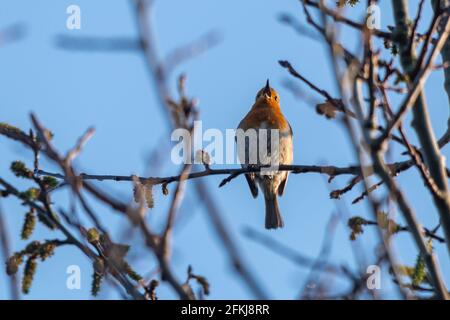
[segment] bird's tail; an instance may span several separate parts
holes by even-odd
[[[280,228],[284,226],[284,222],[280,212],[276,195],[272,195],[274,196],[265,196],[265,228],[268,229],[275,229]]]

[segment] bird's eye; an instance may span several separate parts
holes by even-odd
[[[278,100],[278,97],[276,95],[274,99],[277,100]]]

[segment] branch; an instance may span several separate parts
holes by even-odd
[[[44,153],[59,165],[65,174],[65,180],[72,186],[72,190],[79,199],[85,211],[95,224],[103,233],[107,234],[105,229],[101,226],[100,221],[91,210],[80,191],[82,184],[78,181],[82,181],[76,174],[71,165],[71,161],[81,150],[83,146],[93,133],[93,129],[89,129],[78,141],[75,147],[69,151],[64,159],[60,157],[58,152],[54,149],[51,143],[46,136],[46,130],[34,115],[32,115],[32,121],[38,132],[38,135],[45,146]],[[175,278],[157,240],[155,236],[148,228],[143,215],[139,215],[138,223],[144,235],[147,246],[153,250],[158,260],[163,275],[163,279],[168,281],[169,283],[183,300],[189,298],[185,291]],[[110,204],[114,202],[107,196],[96,190],[91,194],[95,196],[101,195],[98,199]],[[125,209],[123,212],[133,222],[137,219],[130,213],[133,211]],[[120,269],[112,259],[111,262],[112,266],[120,273]],[[124,206],[115,205],[114,209],[124,209]],[[95,190],[91,185],[88,191]]]
[[[386,129],[384,134],[380,136],[377,142],[380,146],[387,139],[392,132],[399,124],[408,111],[412,108],[412,106],[419,103],[417,99],[421,97],[421,92],[426,81],[432,70],[433,63],[447,39],[448,33],[444,34],[446,35],[441,35],[438,40],[424,66],[418,73],[410,87],[408,94],[405,98],[398,112],[396,113]],[[412,70],[412,67],[409,69]]]
[[[444,69],[444,78],[445,76],[444,87],[446,91],[449,101],[450,106],[450,41],[447,41],[441,51],[441,55],[443,64],[447,66]],[[433,8],[436,15],[439,10],[441,10],[444,8],[450,8],[450,0],[432,0]],[[444,25],[445,23],[445,19],[449,17],[450,13],[448,9],[443,15],[443,18],[438,29],[439,34],[442,35],[445,31]],[[450,127],[450,118],[447,125]],[[440,2],[440,8],[436,7]]]
[[[434,201],[437,206],[447,243],[448,252],[450,255],[450,198],[446,176],[444,161],[437,144],[429,116],[428,110],[423,90],[423,81],[418,89],[416,88],[418,99],[415,103],[413,110],[413,120],[412,125],[415,130],[423,149],[422,153],[429,168],[431,176],[436,183],[440,192],[445,197],[440,197],[435,193],[431,191]],[[407,51],[408,39],[408,9],[406,1],[392,1],[394,15],[398,31],[400,35],[397,40],[401,55],[401,62],[403,67],[411,76],[414,69],[414,64],[420,62],[417,62],[413,51]],[[437,55],[446,43],[450,32],[450,18],[447,14],[444,18],[443,28],[438,40],[434,47],[426,64],[421,73],[429,73],[432,62]],[[429,32],[429,37],[438,23],[439,17],[443,16],[440,10],[435,13],[435,17]],[[421,78],[420,73],[415,79],[415,83]]]
[[[445,243],[445,238],[441,237],[436,234],[435,230],[431,230],[427,228],[423,227],[423,231],[424,235],[437,241],[441,243]],[[395,232],[411,232],[410,228],[406,226],[399,225],[395,222]],[[363,219],[363,224],[366,225],[379,225],[379,223],[378,222],[369,220]]]
[[[372,34],[378,37],[388,40],[392,38],[392,33],[383,31],[376,29],[368,29],[365,24],[359,23],[349,19],[343,16],[338,12],[327,7],[322,3],[317,2],[309,0],[299,0],[307,5],[321,10],[325,14],[333,19],[334,21],[343,23],[360,31],[364,31],[368,30]]]
[[[341,58],[341,52],[337,50],[334,31],[327,24],[325,14],[322,14],[322,20],[327,31],[324,35],[329,47],[330,55],[332,60],[335,77],[341,96],[348,98],[347,91],[344,87],[344,82],[349,81],[353,83],[353,100],[358,117],[365,142],[367,147],[370,151],[370,155],[376,172],[382,178],[397,201],[402,212],[406,220],[413,231],[414,238],[425,261],[429,271],[435,284],[436,292],[445,298],[447,294],[434,254],[429,251],[420,231],[418,222],[414,213],[407,203],[401,192],[397,187],[394,180],[390,176],[388,167],[384,163],[381,154],[382,149],[373,147],[373,143],[370,132],[364,122],[362,104],[363,106],[361,79],[357,75],[359,68],[353,72],[350,70],[345,72],[345,77],[340,71],[338,57]],[[344,117],[345,123],[352,139],[356,154],[362,163],[362,150],[360,144],[360,140],[355,137],[355,130],[347,117]],[[393,259],[395,258],[390,247],[390,243],[382,231],[378,228],[378,232],[383,242],[390,263],[394,268]],[[377,201],[371,199],[372,214],[376,217],[379,205]],[[364,179],[367,190],[369,187],[365,175]],[[393,267],[395,277],[399,280],[399,276]],[[406,294],[400,286],[400,291],[404,296]]]
[[[56,213],[51,209],[49,204],[46,204],[44,208],[33,201],[23,198],[18,190],[12,185],[2,178],[0,176],[0,183],[5,189],[8,194],[11,194],[22,200],[25,205],[35,209],[38,215],[42,216],[44,220],[49,221],[59,230],[60,230],[67,239],[66,241],[76,246],[92,261],[96,261],[97,257],[96,253],[77,239],[60,221],[60,220],[56,218]],[[115,272],[111,272],[112,276],[118,280],[130,295],[136,299],[144,299],[143,295],[120,273],[117,269],[112,266]]]
[[[11,250],[9,234],[7,228],[6,221],[4,217],[4,214],[0,206],[0,242],[1,250],[3,254],[5,264],[11,256]],[[10,295],[12,300],[18,300],[20,296],[19,295],[17,275],[16,274],[12,274],[9,279]]]
[[[316,173],[325,174],[332,178],[339,175],[356,175],[360,174],[360,168],[356,166],[343,167],[329,166],[303,165],[280,165],[277,171],[289,171],[294,174],[311,173]],[[166,185],[178,181],[182,178],[182,175],[178,175],[165,177],[137,177],[133,175],[128,176],[118,175],[95,175],[82,173],[76,177],[85,180],[91,180],[104,181],[108,180],[113,181],[132,181],[135,177],[142,183],[148,183],[154,185],[164,184]],[[218,175],[230,175],[220,183],[220,187],[231,181],[233,179],[243,174],[248,173],[260,172],[260,170],[265,166],[254,166],[256,167],[240,168],[214,169],[210,168],[201,171],[188,173],[184,179],[186,180],[197,179],[202,177]],[[46,175],[65,180],[67,178],[62,174],[49,172],[42,170],[38,170],[35,174],[42,175]],[[404,170],[405,162],[393,163],[391,167]],[[369,166],[366,170],[370,170]]]
[[[299,79],[309,86],[310,88],[325,98],[327,102],[329,102],[340,111],[345,113],[352,117],[356,117],[355,116],[352,111],[345,109],[345,108],[341,101],[337,99],[335,99],[325,90],[321,89],[304,77],[293,68],[289,61],[285,60],[279,60],[278,62],[282,67],[287,69],[291,75]]]

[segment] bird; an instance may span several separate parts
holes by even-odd
[[[270,87],[269,80],[267,78],[266,85],[258,91],[255,101],[247,115],[242,119],[238,126],[242,131],[247,133],[249,129],[253,129],[256,133],[256,139],[257,143],[250,143],[251,139],[251,135],[245,136],[244,139],[239,139],[236,133],[236,140],[238,144],[238,158],[243,168],[266,165],[268,160],[276,161],[280,164],[287,165],[292,164],[293,160],[293,132],[289,123],[282,113],[280,105],[280,98],[276,90]],[[265,229],[275,229],[284,227],[284,222],[278,204],[278,196],[282,196],[285,190],[289,172],[276,170],[263,173],[261,171],[252,173],[245,173],[245,177],[254,199],[258,196],[258,185],[262,192],[265,200]],[[273,140],[278,144],[278,148],[272,151],[271,144],[272,138],[271,129],[276,129],[278,133],[278,140]],[[268,151],[266,157],[260,155],[260,150],[265,144]],[[266,129],[266,135],[262,134],[262,129]],[[255,156],[256,162],[252,160],[251,156]]]

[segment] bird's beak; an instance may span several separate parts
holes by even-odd
[[[266,86],[265,85],[263,93],[268,97],[271,97],[271,92],[269,83],[269,79],[267,79]]]

